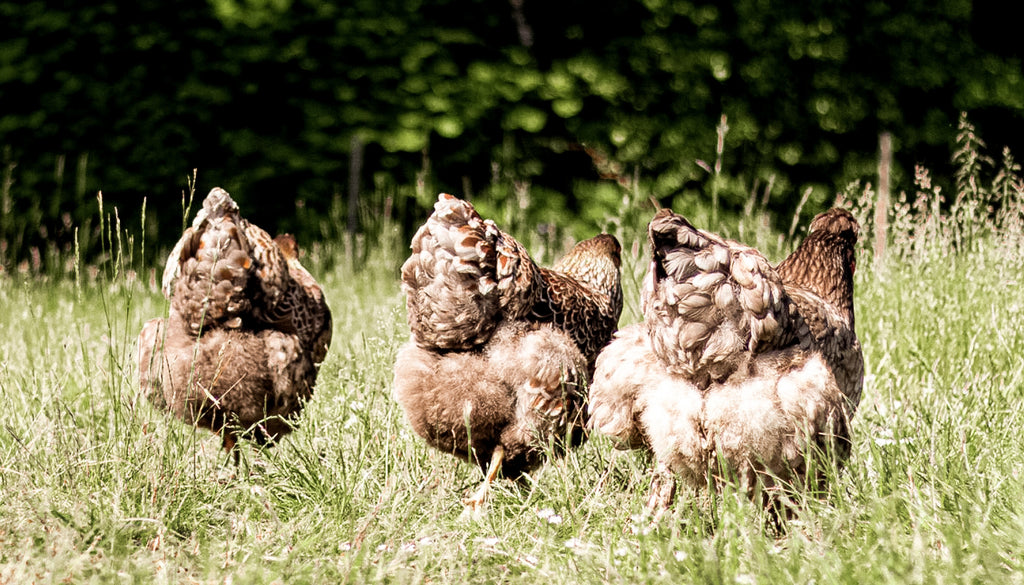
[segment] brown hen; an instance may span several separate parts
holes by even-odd
[[[697,229],[671,210],[660,210],[648,226],[653,258],[642,290],[645,322],[622,329],[599,357],[590,396],[590,425],[614,439],[618,447],[650,449],[658,461],[647,509],[658,514],[671,504],[677,476],[696,489],[715,483],[724,476],[734,478],[750,493],[763,486],[770,500],[781,482],[800,486],[822,478],[808,464],[823,452],[833,453],[840,464],[850,454],[849,422],[859,402],[863,380],[863,358],[854,327],[853,294],[854,250],[859,228],[851,214],[836,208],[814,218],[807,238],[791,256],[774,269],[757,250]]]
[[[140,386],[152,403],[189,422],[222,434],[225,449],[231,451],[240,433],[265,445],[291,430],[290,423],[312,394],[320,364],[324,359],[331,341],[332,318],[320,286],[299,262],[296,240],[288,233],[272,239],[265,231],[241,217],[237,205],[225,191],[216,187],[208,194],[191,227],[187,228],[167,259],[162,290],[170,301],[169,318],[149,320],[137,339]]]
[[[474,495],[464,501],[471,511],[478,511],[485,501],[488,487],[499,472],[514,478],[542,464],[545,446],[553,446],[556,453],[583,440],[585,392],[598,354],[611,338],[622,309],[619,241],[604,233],[577,245],[551,269],[538,267],[521,244],[490,221],[482,219],[470,203],[442,193],[431,216],[413,237],[411,255],[402,268],[402,287],[405,292],[412,340],[400,348],[395,368],[395,396],[416,433],[439,450],[481,465],[486,479]]]

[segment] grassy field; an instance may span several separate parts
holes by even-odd
[[[1024,276],[1020,232],[993,229],[975,234],[956,254],[940,234],[933,249],[895,239],[886,260],[874,265],[866,249],[860,256],[856,287],[857,327],[867,362],[866,390],[853,427],[855,445],[851,461],[824,498],[807,500],[783,537],[765,528],[764,512],[736,494],[680,494],[672,513],[654,527],[639,521],[650,463],[640,454],[616,452],[600,437],[538,471],[524,485],[497,482],[487,516],[479,523],[460,520],[460,497],[480,480],[478,470],[432,450],[411,433],[390,394],[393,355],[408,336],[397,276],[404,245],[393,238],[357,270],[340,243],[312,251],[309,264],[324,285],[335,320],[334,342],[299,428],[275,449],[245,449],[237,471],[212,434],[186,426],[151,407],[138,393],[133,342],[144,320],[166,313],[166,303],[147,275],[136,278],[112,260],[96,271],[83,269],[77,279],[0,274],[0,583],[336,583],[340,582],[509,583],[1024,583],[1024,326]],[[644,270],[642,225],[622,227],[627,259],[625,324],[639,320],[636,279]],[[925,215],[896,226],[925,236]],[[747,231],[749,243],[779,242],[772,234]],[[783,250],[768,246],[777,262]]]

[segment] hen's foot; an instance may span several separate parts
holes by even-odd
[[[483,516],[490,485],[497,475],[504,458],[504,449],[499,445],[494,449],[484,480],[477,490],[470,496],[461,500],[465,508],[461,516],[464,518],[476,520]]]
[[[674,499],[676,488],[676,476],[665,465],[659,463],[653,474],[651,486],[649,490],[647,502],[645,506],[645,514],[656,523],[664,513],[668,511]]]

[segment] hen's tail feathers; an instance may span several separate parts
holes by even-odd
[[[224,189],[213,188],[207,196],[191,227],[187,228],[168,257],[163,279],[163,293],[171,302],[171,309],[181,317],[191,335],[199,335],[202,330],[217,327],[236,329],[247,323],[251,325],[267,325],[286,331],[296,329],[292,321],[296,304],[296,289],[301,288],[294,280],[282,251],[267,232],[241,217],[238,206]]]
[[[239,328],[244,318],[254,307],[248,290],[250,275],[255,268],[252,247],[246,236],[246,224],[239,214],[237,206],[224,190],[214,188],[206,198],[191,227],[182,235],[168,259],[163,281],[163,292],[171,301],[171,308],[183,317],[190,332],[197,336],[202,329],[219,326]]]
[[[182,236],[176,244],[169,256],[162,279],[162,292],[169,300],[174,292],[174,284],[182,274],[183,264],[188,258],[194,258],[201,247],[209,245],[210,241],[204,242],[202,237],[204,232],[211,223],[218,223],[227,218],[232,225],[236,225],[240,218],[237,205],[224,189],[214,188],[203,201],[203,206],[198,212],[191,227],[187,228]]]
[[[469,349],[486,343],[500,320],[516,320],[528,314],[539,297],[542,285],[539,269],[519,242],[503,232],[490,220],[483,220],[470,203],[446,194],[441,194],[430,217],[413,238],[411,255],[402,267],[402,287],[407,296],[408,321],[415,340],[421,347],[439,349]]]
[[[615,237],[609,234],[602,233],[576,245],[553,266],[552,270],[568,276],[596,293],[604,294],[610,299],[621,299],[621,245]]]
[[[752,354],[783,346],[793,340],[789,302],[779,276],[764,257],[754,249],[694,228],[686,219],[664,208],[656,214],[649,226],[649,238],[652,249],[652,261],[643,292],[643,308],[654,352],[670,371],[687,376],[700,387],[727,377]]]

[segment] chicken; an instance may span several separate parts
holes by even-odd
[[[478,490],[464,502],[470,511],[478,512],[485,502],[488,488],[499,472],[512,479],[541,465],[547,445],[556,453],[583,442],[585,393],[599,352],[610,341],[622,309],[620,244],[613,236],[602,234],[580,243],[550,269],[538,267],[521,244],[489,220],[483,220],[469,203],[442,193],[431,216],[413,237],[411,255],[402,268],[402,287],[407,297],[407,310],[412,339],[400,349],[395,366],[394,393],[414,431],[435,448],[480,465],[486,478]]]
[[[621,330],[598,359],[590,396],[590,426],[613,439],[620,449],[650,449],[657,462],[646,509],[658,515],[672,503],[677,477],[697,490],[731,477],[752,495],[762,488],[767,499],[775,503],[780,485],[811,485],[824,479],[812,463],[823,453],[831,453],[840,464],[850,453],[850,423],[860,399],[863,382],[863,358],[854,327],[853,291],[854,253],[859,227],[850,213],[835,208],[814,218],[807,239],[775,269],[754,249],[694,228],[682,217],[668,210],[659,210],[648,227],[653,256],[642,293],[643,322]]]
[[[299,262],[296,239],[287,233],[274,238],[240,216],[238,206],[224,190],[216,188],[209,193],[191,227],[186,230],[168,258],[162,288],[170,303],[169,316],[148,321],[137,339],[140,387],[152,403],[186,421],[222,434],[224,449],[231,451],[242,433],[262,445],[270,444],[291,430],[291,422],[311,397],[320,365],[326,357],[332,334],[332,317],[320,286]]]

